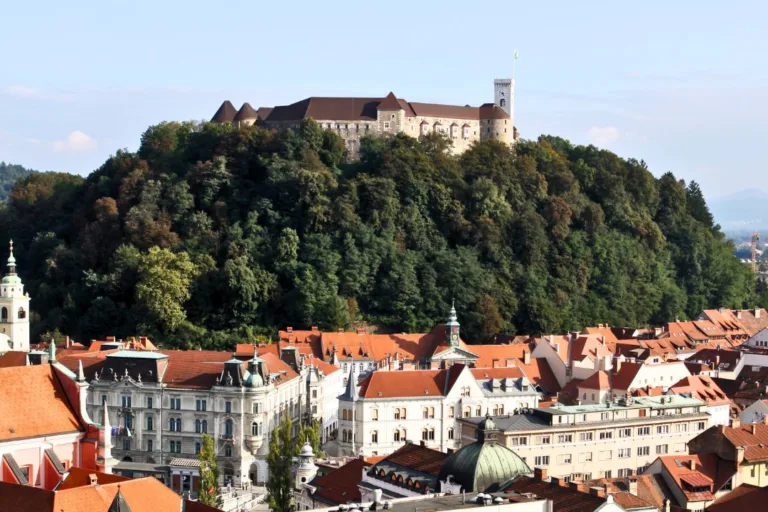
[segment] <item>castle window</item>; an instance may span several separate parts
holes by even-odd
[[[1,318],[3,322],[7,322],[8,318],[8,311],[6,307],[3,307],[0,313],[0,318]]]
[[[378,443],[378,432],[374,430],[374,431],[371,432],[371,443],[375,444]]]
[[[458,136],[458,128],[455,126],[454,125],[451,129],[451,134],[454,138]]]
[[[390,128],[390,123],[388,122],[384,122],[384,128],[385,130]]]
[[[466,126],[463,130],[463,136],[464,138],[468,138],[469,136],[469,128],[467,127]]]
[[[391,117],[393,119],[395,119],[395,114],[392,114]]]
[[[505,98],[501,98],[499,104],[502,108],[506,106],[506,100]]]

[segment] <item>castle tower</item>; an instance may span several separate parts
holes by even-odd
[[[24,293],[24,286],[21,279],[16,273],[16,260],[13,254],[13,243],[11,239],[10,244],[10,253],[7,263],[7,271],[0,285],[0,334],[8,335],[10,350],[28,352],[30,342],[29,319],[29,295]]]
[[[316,476],[318,469],[314,462],[314,454],[313,449],[308,440],[303,446],[300,451],[299,457],[300,461],[299,465],[296,470],[295,489],[300,489],[304,486],[301,484],[309,484]]]
[[[504,110],[509,116],[510,123],[514,126],[515,124],[515,78],[498,78],[493,81],[493,102]]]
[[[459,346],[460,326],[457,317],[457,313],[455,309],[453,302],[449,315],[449,319],[446,325],[446,343],[450,346]]]

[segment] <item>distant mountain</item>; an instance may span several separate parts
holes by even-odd
[[[5,202],[8,198],[15,185],[18,180],[27,176],[34,171],[25,168],[21,166],[0,161],[0,202]]]
[[[768,192],[757,189],[747,189],[724,196],[712,198],[708,201],[710,208],[716,222],[720,224],[724,231],[730,235],[737,235],[757,231],[768,231]]]

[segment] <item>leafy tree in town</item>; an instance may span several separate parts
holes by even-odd
[[[314,419],[310,425],[301,425],[299,433],[299,447],[303,446],[308,441],[312,447],[315,458],[325,458],[325,452],[320,449],[320,443],[321,439],[319,423]]]
[[[223,503],[222,498],[219,493],[218,481],[219,477],[219,470],[216,458],[215,447],[212,437],[204,433],[201,438],[201,450],[198,457],[200,464],[200,477],[198,499],[201,503],[214,507],[221,507]]]
[[[292,469],[299,450],[293,438],[293,423],[286,409],[286,411],[277,428],[272,431],[267,458],[269,474],[267,486],[269,509],[273,512],[290,512],[294,510],[295,506],[293,499],[294,478]]]

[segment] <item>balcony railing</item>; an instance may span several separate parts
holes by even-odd
[[[220,434],[220,439],[223,441],[230,441],[230,442],[234,441],[234,435],[232,434],[222,433],[224,434]]]

